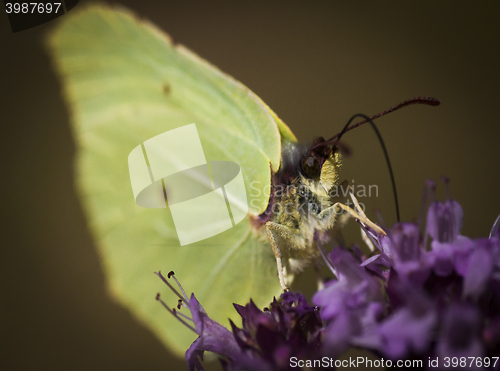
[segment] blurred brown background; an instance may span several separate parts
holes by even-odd
[[[251,0],[243,3],[187,1],[181,5],[168,1],[119,1],[171,34],[174,38],[251,88],[280,115],[302,141],[310,140],[316,135],[329,136],[339,131],[352,114],[359,113],[372,115],[413,96],[424,95],[438,97],[442,102],[441,107],[413,106],[376,121],[391,155],[399,193],[403,221],[418,216],[424,178],[451,177],[451,195],[463,205],[465,216],[463,234],[473,237],[486,236],[500,210],[498,166],[500,130],[497,115],[500,93],[499,52],[500,28],[499,24],[500,2],[484,1],[468,5],[447,1],[391,2],[356,1],[345,4],[305,6],[303,1],[274,2],[270,4]],[[0,299],[1,369],[6,370],[186,370],[184,361],[174,359],[150,333],[133,319],[131,315],[108,298],[98,256],[73,187],[72,164],[74,149],[68,119],[57,81],[42,46],[42,39],[54,22],[15,34],[11,33],[5,14],[0,19],[2,62],[0,70],[1,92],[2,246],[2,289]],[[343,177],[359,184],[379,185],[379,197],[364,201],[369,211],[379,207],[388,225],[396,221],[387,168],[374,134],[367,125],[345,137],[354,154],[344,162]],[[443,186],[439,183],[438,197],[444,197]],[[86,1],[81,1],[74,11],[85,6]]]

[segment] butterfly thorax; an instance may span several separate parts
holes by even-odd
[[[259,217],[264,224],[268,222],[275,223],[285,228],[279,227],[279,240],[280,249],[292,259],[302,262],[300,266],[305,265],[312,257],[316,256],[318,251],[314,244],[316,238],[332,227],[336,219],[330,215],[334,204],[332,195],[336,194],[335,189],[341,164],[340,154],[326,146],[313,148],[324,139],[320,138],[308,146],[287,142],[283,143],[282,156],[282,163],[279,171],[273,175],[272,190],[267,210]],[[298,266],[295,271],[302,269]]]

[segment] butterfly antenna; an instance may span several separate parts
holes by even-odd
[[[397,218],[397,221],[400,222],[400,218],[399,205],[395,180],[393,173],[392,168],[387,150],[381,135],[373,121],[378,118],[394,111],[412,104],[425,104],[433,106],[441,105],[439,99],[428,97],[415,97],[404,101],[399,104],[388,109],[376,115],[369,117],[363,114],[357,114],[351,117],[342,130],[342,131],[325,141],[320,143],[313,148],[316,148],[322,146],[329,145],[333,142],[332,150],[335,150],[340,139],[345,133],[358,127],[366,123],[370,123],[377,136],[383,150],[388,166],[394,195]],[[351,126],[350,127],[351,122],[358,117],[365,119]]]
[[[415,97],[404,101],[384,111],[369,118],[363,115],[365,119],[351,126],[349,126],[353,119],[359,116],[357,115],[353,116],[348,122],[345,126],[342,131],[336,134],[324,142],[319,145],[328,145],[332,143],[337,138],[336,144],[344,134],[366,123],[374,120],[389,113],[393,112],[401,108],[414,104],[424,104],[433,106],[437,106],[441,103],[438,99],[430,97]]]

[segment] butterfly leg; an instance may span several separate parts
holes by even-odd
[[[270,222],[266,222],[266,226],[268,237],[272,247],[277,263],[278,272],[279,278],[280,283],[284,291],[287,291],[288,289],[284,276],[283,268],[281,258],[281,252],[278,246],[274,235],[272,229],[277,230],[276,226],[280,224]]]
[[[351,216],[356,219],[360,220],[360,221],[368,226],[378,234],[381,235],[386,235],[382,228],[381,228],[366,217],[363,212],[359,213],[354,210],[348,206],[345,205],[341,203],[337,203],[332,206],[332,207],[341,209],[345,211]]]
[[[331,225],[333,226],[336,219],[339,214],[337,211],[339,209],[346,211],[350,216],[361,221],[361,222],[365,224],[375,231],[378,235],[386,235],[386,233],[377,225],[368,219],[361,209],[359,213],[350,207],[338,202],[332,206],[324,210],[318,215],[319,219],[323,219],[327,218],[331,220]]]
[[[354,194],[351,187],[350,195],[352,199],[355,206],[355,208],[361,217],[368,219],[365,214]],[[361,229],[361,233],[362,239],[368,247],[372,253],[375,249],[375,248],[372,242],[364,229]]]
[[[285,270],[282,264],[282,257],[281,252],[278,246],[277,240],[277,236],[290,241],[291,246],[302,246],[298,233],[293,229],[278,223],[272,222],[267,222],[266,226],[268,237],[272,247],[274,254],[276,258],[279,278],[283,290],[288,291],[288,286],[285,277]]]

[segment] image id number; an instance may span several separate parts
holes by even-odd
[[[7,14],[14,13],[16,14],[21,13],[27,14],[26,13],[36,14],[35,13],[41,14],[46,13],[53,13],[51,12],[57,13],[62,3],[19,3],[5,3]]]
[[[475,367],[479,368],[482,367],[491,367],[489,366],[495,367],[500,357],[444,357],[444,367]]]

